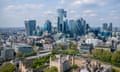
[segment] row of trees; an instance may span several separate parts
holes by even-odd
[[[67,54],[74,55],[78,53],[79,51],[77,49],[77,44],[73,43],[74,42],[69,42],[69,44],[68,45],[60,44],[62,43],[57,44],[57,48],[52,51],[53,54]]]
[[[49,68],[44,70],[44,72],[58,72],[58,69],[57,68],[53,66],[54,67]]]
[[[70,49],[65,49],[67,50],[53,50],[52,53],[55,54],[64,54],[75,55],[79,52],[78,51]]]
[[[92,52],[93,58],[101,60],[101,61],[109,63],[114,65],[120,67],[120,51],[117,51],[113,53],[109,52],[111,51],[106,51],[102,49],[96,49]]]
[[[28,54],[23,54],[19,52],[17,53],[16,54],[17,59],[19,57],[26,57],[33,56],[37,54],[36,52],[26,53]]]
[[[16,68],[15,65],[14,65],[10,63],[6,63],[6,64],[0,67],[0,72],[15,72]]]
[[[77,48],[77,44],[73,43],[74,42],[69,42],[69,43],[66,47],[66,45],[62,44],[61,43],[57,44],[57,49],[62,49],[60,50],[66,49],[67,46],[67,50],[68,49],[71,49],[76,50]]]

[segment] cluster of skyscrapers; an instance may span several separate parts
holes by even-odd
[[[89,26],[83,18],[76,20],[70,19],[72,20],[68,20],[67,15],[67,11],[66,11],[63,9],[58,9],[57,12],[58,13],[57,20],[57,32],[60,32],[65,34],[69,34],[70,36],[79,35],[83,35],[87,33]],[[47,31],[49,33],[53,32],[52,31],[52,24],[50,20],[46,20],[46,21],[43,28],[37,27],[36,26],[36,20],[27,20],[29,21],[25,21],[25,25],[26,31],[27,36],[37,35],[41,35],[43,33],[41,32]]]
[[[42,35],[43,31],[47,31],[49,34],[51,32],[52,28],[51,22],[48,20],[46,21],[43,28],[42,28],[38,26],[36,26],[36,20],[26,20],[25,23],[25,27],[27,36],[38,36]]]
[[[112,23],[107,24],[109,23],[104,23],[102,27],[102,36],[106,37],[111,36],[112,36],[112,32],[113,26],[112,28]]]
[[[69,36],[79,35],[83,35],[87,33],[89,26],[83,18],[76,20],[72,20],[74,19],[68,20],[67,17],[67,13],[68,12],[64,11],[64,9],[58,9],[58,24],[57,22],[58,26],[57,24],[58,32],[67,33],[71,35]]]

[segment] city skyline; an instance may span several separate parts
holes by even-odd
[[[62,8],[66,10],[67,12],[67,18],[69,19],[73,19],[75,20],[82,17],[86,20],[89,25],[90,23],[90,26],[102,26],[103,23],[108,23],[112,22],[114,27],[115,26],[120,27],[119,21],[120,19],[120,14],[119,16],[120,11],[119,9],[120,5],[120,1],[118,0],[105,0],[107,1],[99,0],[68,0],[50,0],[52,1],[46,0],[36,0],[32,1],[26,0],[25,1],[23,0],[17,1],[19,0],[1,0],[0,3],[0,9],[1,7],[0,14],[0,27],[24,27],[24,20],[35,19],[37,21],[37,25],[43,25],[48,18],[52,23],[53,26],[57,26],[57,9]]]

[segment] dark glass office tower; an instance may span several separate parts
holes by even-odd
[[[102,31],[107,31],[108,29],[108,24],[106,23],[104,23],[102,29],[104,30]]]
[[[25,27],[27,36],[32,36],[36,29],[36,20],[26,20],[25,23]]]
[[[52,29],[51,21],[50,20],[46,20],[45,24],[44,25],[44,31],[48,31],[46,32],[51,33]]]
[[[67,21],[66,16],[67,18],[67,13],[68,12],[64,11],[64,9],[59,9],[57,10],[58,14],[58,18],[56,19],[58,19],[57,23],[58,31],[59,32],[65,33],[66,31],[67,25]]]
[[[112,23],[110,23],[108,29],[111,33],[112,31]]]

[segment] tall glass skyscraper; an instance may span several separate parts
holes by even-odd
[[[110,23],[108,29],[111,33],[112,31],[112,23]]]
[[[103,31],[107,31],[108,29],[108,24],[107,23],[103,23],[103,28],[102,26]]]
[[[86,26],[85,28],[86,23],[83,21],[82,23],[81,19],[77,19],[79,20],[74,21],[76,20],[69,20],[69,25],[68,23],[69,29],[69,31],[71,35],[83,35],[85,32]]]
[[[67,22],[67,18],[66,20],[67,14],[66,10],[65,12],[64,9],[59,9],[57,10],[58,14],[58,23],[57,21],[58,32],[62,32],[65,33],[66,32]]]
[[[27,36],[32,36],[36,29],[36,20],[26,20],[25,23],[25,27]]]
[[[108,24],[109,23],[105,23],[104,22],[103,26],[102,30],[103,28],[102,32],[102,36],[106,37],[110,36],[111,38],[112,34],[112,23]]]
[[[52,29],[51,21],[50,20],[46,20],[45,24],[44,25],[44,31],[48,31],[46,32],[51,33]]]

